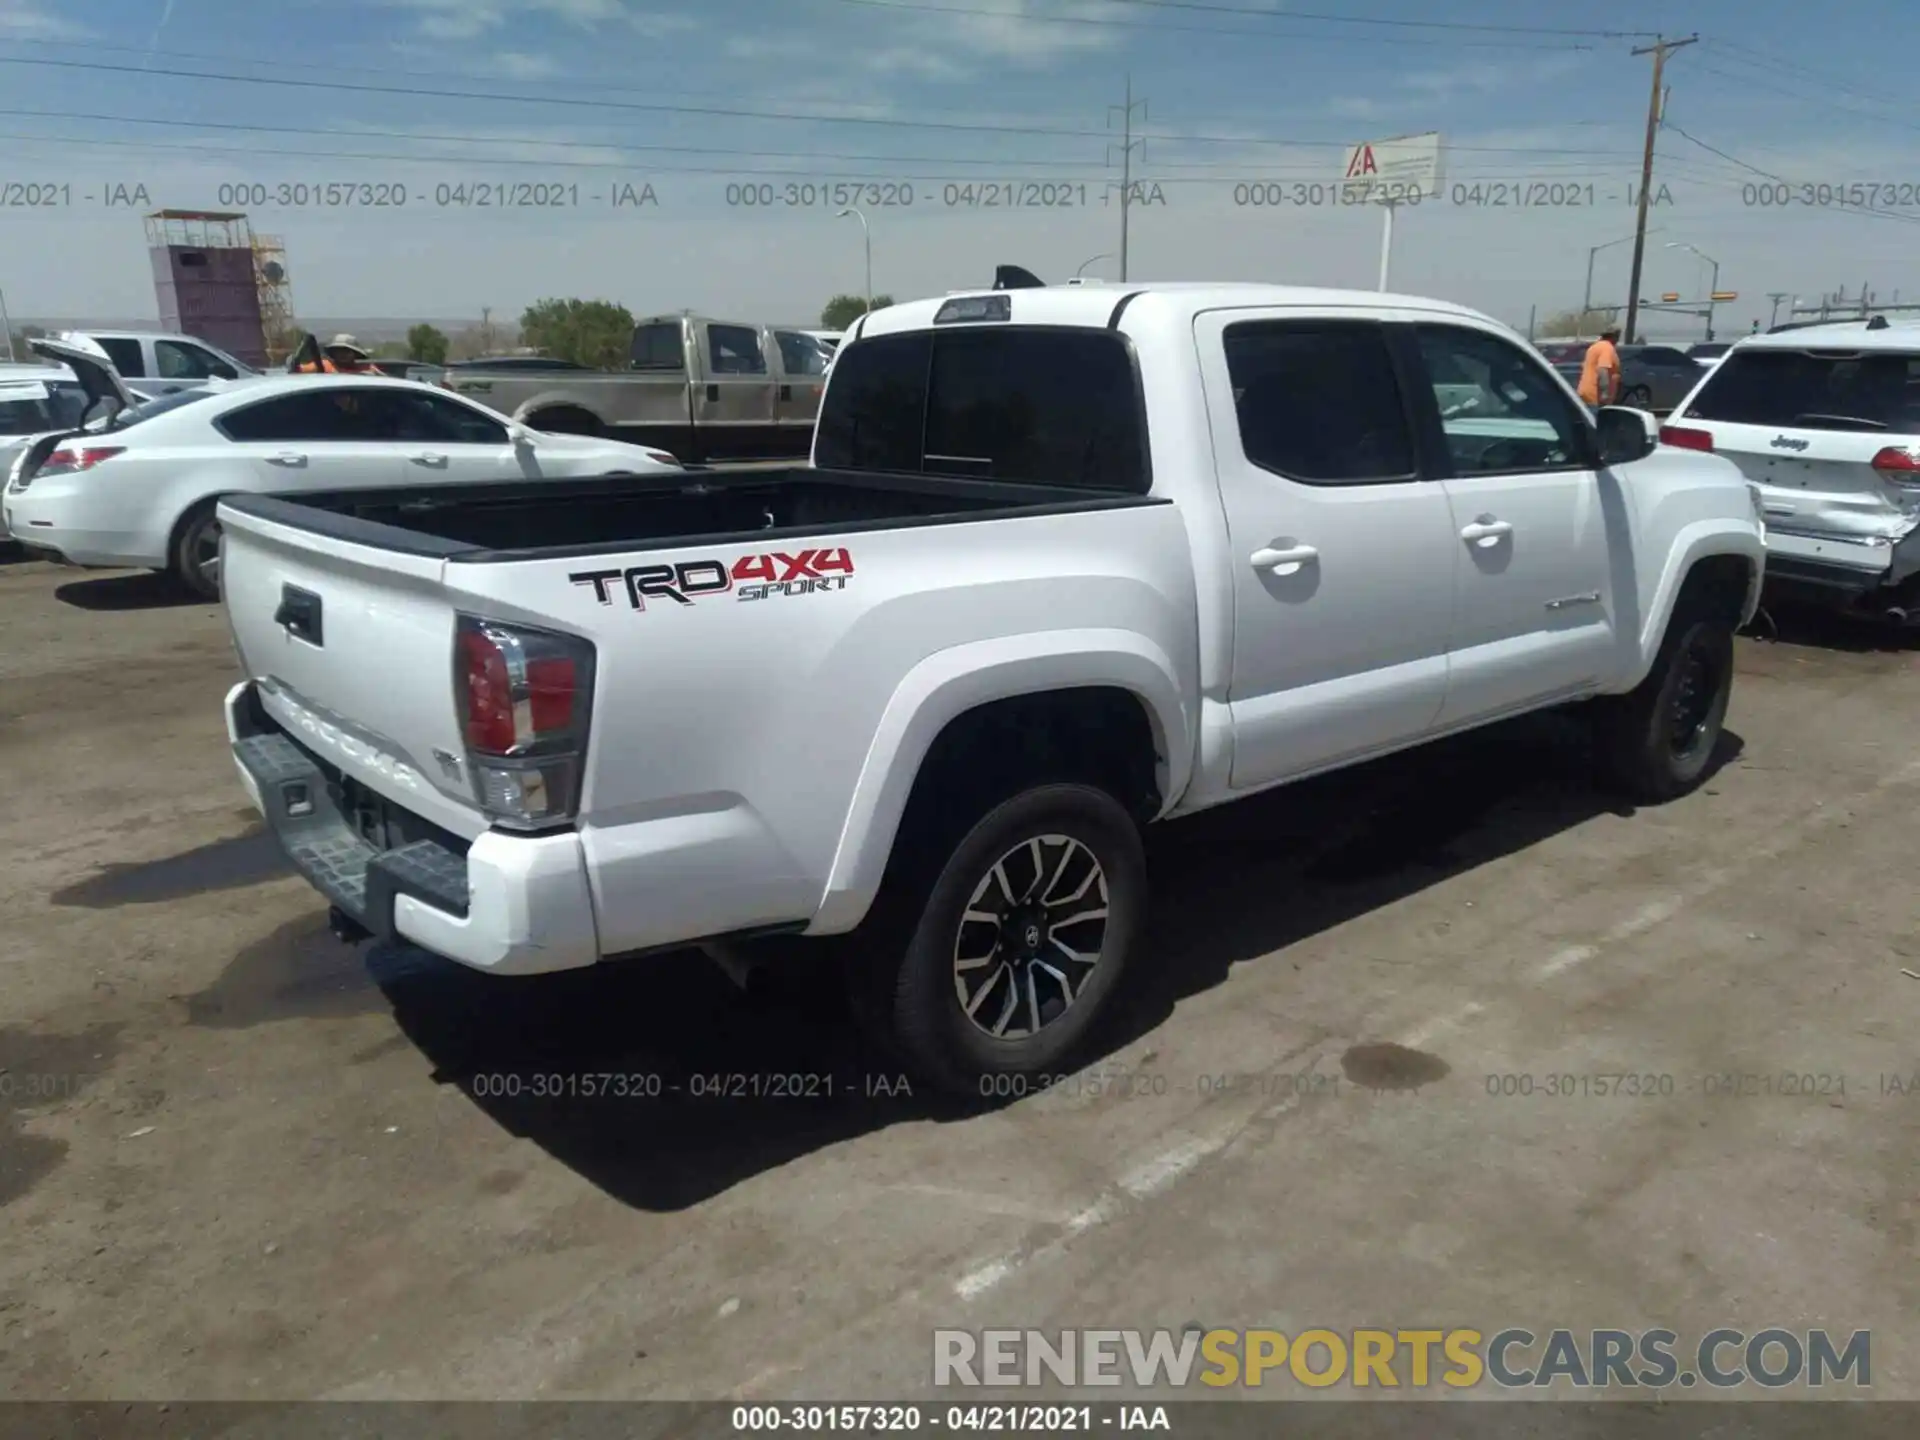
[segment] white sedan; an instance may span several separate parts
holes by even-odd
[[[266,375],[140,401],[103,357],[70,343],[34,339],[32,349],[69,366],[87,391],[90,411],[116,411],[81,428],[42,435],[21,451],[0,501],[6,528],[22,543],[88,567],[145,567],[170,572],[194,593],[210,599],[218,596],[218,497],[236,493],[281,493],[647,473],[681,469],[671,454],[613,440],[536,432],[452,393],[416,382],[374,376]]]

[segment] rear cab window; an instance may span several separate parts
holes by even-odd
[[[1790,350],[1759,348],[1733,351],[1723,360],[1684,411],[1687,419],[1782,428],[1920,435],[1920,354],[1894,351]]]
[[[1142,494],[1151,488],[1141,394],[1131,350],[1123,336],[1104,330],[995,325],[862,338],[838,349],[816,433],[815,463],[823,468],[950,475],[986,480]]]

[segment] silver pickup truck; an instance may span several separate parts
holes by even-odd
[[[668,451],[686,465],[723,460],[804,459],[810,450],[830,353],[807,332],[678,314],[644,319],[635,325],[625,370],[524,372],[476,365],[452,368],[440,383],[538,431],[603,435]]]

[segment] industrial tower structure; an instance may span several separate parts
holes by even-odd
[[[285,338],[294,321],[283,246],[276,237],[255,237],[245,214],[163,209],[145,217],[162,327],[202,339],[253,365],[269,365],[286,358]]]

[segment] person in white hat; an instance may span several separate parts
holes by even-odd
[[[332,362],[338,371],[346,373],[362,373],[370,370],[371,355],[359,345],[353,335],[342,333],[335,336],[324,348],[325,357]]]

